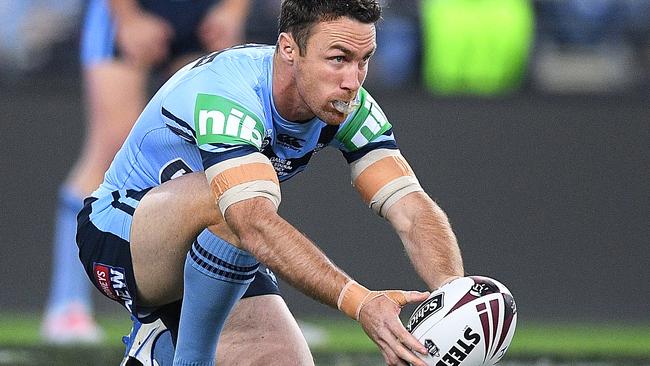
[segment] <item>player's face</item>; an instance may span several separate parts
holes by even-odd
[[[355,97],[366,77],[369,60],[376,47],[375,28],[373,24],[367,24],[345,17],[336,20],[318,23],[313,29],[307,43],[305,55],[297,58],[297,67],[296,80],[298,92],[309,109],[319,118],[329,124],[338,125],[344,121],[349,112],[343,112]]]

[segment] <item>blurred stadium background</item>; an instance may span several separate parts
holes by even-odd
[[[505,365],[650,364],[650,90],[650,0],[395,0],[386,2],[385,15],[377,33],[379,46],[366,85],[392,121],[401,147],[426,190],[447,211],[461,244],[468,273],[491,276],[505,283],[516,297],[520,324]],[[121,351],[119,335],[128,332],[128,316],[117,304],[96,296],[96,312],[109,337],[101,347],[56,348],[39,343],[38,327],[50,279],[52,222],[57,188],[81,146],[83,119],[77,47],[83,0],[40,1],[0,0],[0,114],[3,118],[0,217],[0,365],[116,364]],[[365,208],[350,185],[345,162],[336,151],[323,151],[314,158],[310,169],[285,185],[281,214],[316,241],[338,265],[371,288],[423,288],[390,228]],[[321,365],[380,364],[378,354],[351,321],[284,285],[285,297],[295,315],[302,320]],[[258,0],[248,28],[250,42],[274,43],[278,0]]]

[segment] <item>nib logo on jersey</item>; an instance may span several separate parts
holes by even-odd
[[[129,312],[132,310],[132,298],[128,290],[125,278],[125,272],[123,268],[110,266],[99,263],[94,263],[94,276],[98,287],[106,296],[114,300],[117,300],[122,302]]]
[[[251,144],[260,149],[262,146],[264,135],[264,126],[260,119],[252,112],[240,104],[221,96],[205,94],[198,94],[196,99],[194,119],[198,145],[216,143],[234,145]]]

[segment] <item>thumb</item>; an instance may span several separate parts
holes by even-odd
[[[397,290],[388,290],[386,291],[377,292],[377,294],[374,298],[383,295],[387,297],[393,302],[400,307],[402,307],[409,303],[420,302],[424,301],[428,298],[429,294],[428,292],[411,291]]]
[[[403,291],[404,294],[407,302],[408,303],[422,302],[428,298],[430,294],[430,292],[426,291],[425,292],[417,291]]]

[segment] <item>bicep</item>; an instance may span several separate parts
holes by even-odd
[[[383,218],[390,208],[402,198],[410,193],[423,190],[408,163],[397,149],[376,149],[350,164],[352,180],[353,184],[366,204]]]
[[[221,212],[225,216],[226,210],[231,206],[242,201],[255,198],[268,200],[275,212],[280,203],[281,196],[278,178],[276,173],[268,158],[260,153],[253,153],[247,155],[223,161],[209,167],[206,171],[206,177],[211,188],[212,192]]]

